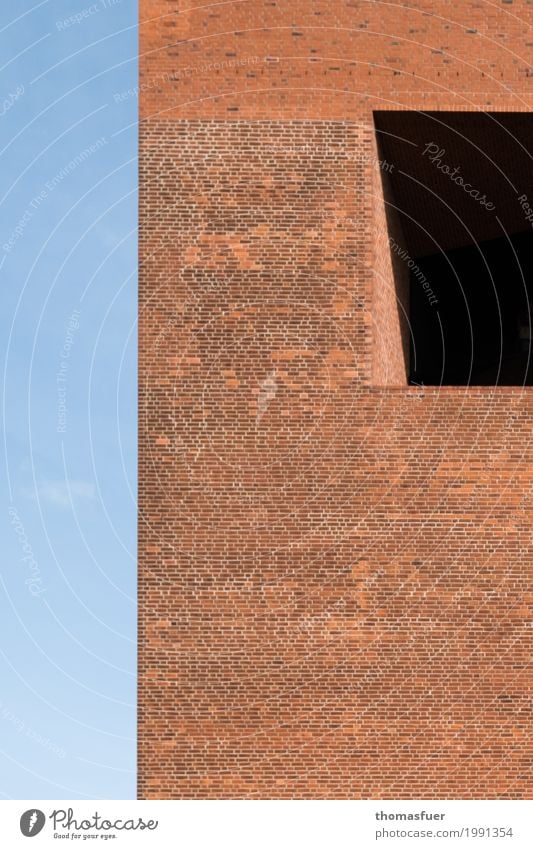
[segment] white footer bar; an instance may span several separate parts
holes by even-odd
[[[192,801],[100,801],[0,801],[0,844],[5,847],[67,845],[134,847],[140,846],[175,847],[181,849],[371,849],[402,849],[446,849],[454,847],[498,847],[513,849],[533,849],[533,801]]]

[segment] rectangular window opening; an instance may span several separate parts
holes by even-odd
[[[530,113],[438,112],[380,111],[374,113],[379,173],[387,238],[382,235],[376,263],[384,246],[389,253],[390,281],[385,274],[375,274],[375,287],[389,287],[395,300],[396,309],[381,307],[375,325],[374,357],[380,362],[394,362],[386,347],[396,332],[397,360],[402,355],[405,381],[411,384],[460,386],[475,385],[533,385],[532,324],[533,302],[533,120]],[[390,333],[393,322],[401,330]],[[377,304],[385,301],[378,291]]]

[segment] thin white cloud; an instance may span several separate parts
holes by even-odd
[[[84,500],[94,500],[95,496],[95,488],[93,484],[87,481],[79,480],[65,481],[57,480],[43,480],[38,484],[37,489],[27,490],[25,494],[34,499],[38,499],[55,506],[65,509],[71,508],[71,503]]]

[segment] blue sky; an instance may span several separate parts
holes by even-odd
[[[0,799],[135,798],[136,601],[136,431],[137,97],[116,97],[137,84],[137,4],[129,0],[99,0],[94,4],[67,0],[17,0],[0,6],[0,238],[2,413],[0,516],[3,542],[0,575]]]

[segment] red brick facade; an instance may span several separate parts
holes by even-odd
[[[402,237],[376,146],[372,110],[527,111],[531,108],[531,2],[364,2],[360,0],[241,0],[212,4],[141,0],[139,796],[151,798],[532,798],[530,685],[533,531],[533,388],[418,388],[407,385],[404,313],[408,303],[406,270],[389,249],[389,236]]]

